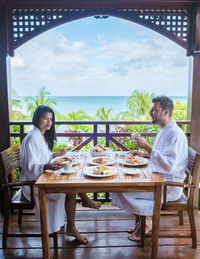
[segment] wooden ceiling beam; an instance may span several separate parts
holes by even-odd
[[[8,6],[19,8],[43,8],[47,7],[52,8],[87,8],[91,9],[92,8],[99,9],[104,8],[102,9],[111,8],[121,8],[148,9],[148,8],[155,9],[153,8],[170,10],[173,9],[187,9],[196,3],[196,0],[165,0],[167,1],[161,0],[122,0],[124,1],[118,0],[56,0],[42,0],[44,1],[38,0],[7,0],[6,2]]]

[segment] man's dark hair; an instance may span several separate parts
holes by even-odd
[[[50,129],[51,130],[46,130],[45,134],[45,138],[48,144],[49,149],[52,150],[53,148],[55,137],[55,117],[54,112],[49,106],[39,105],[34,112],[32,120],[34,127],[35,125],[38,129],[39,127],[39,121],[41,117],[44,113],[48,112],[52,113],[52,125]]]
[[[162,110],[169,109],[169,116],[172,117],[173,109],[174,111],[174,106],[172,101],[169,97],[165,96],[161,96],[159,97],[155,97],[152,99],[152,103],[156,103],[159,102],[162,109]]]

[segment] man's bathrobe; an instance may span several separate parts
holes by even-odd
[[[22,170],[21,169],[20,180],[25,181],[37,180],[43,171],[44,164],[50,163],[53,157],[52,154],[44,140],[44,139],[40,131],[36,126],[30,132],[24,139],[21,146],[20,153],[20,163]],[[51,233],[59,231],[61,226],[65,225],[65,219],[66,215],[65,208],[65,194],[47,194],[47,201],[48,223],[48,227],[49,233]],[[37,188],[34,188],[35,208],[34,206],[35,215],[39,222],[40,219],[40,213],[39,206],[38,193]],[[23,186],[22,189],[24,196],[29,200],[31,199],[30,194],[30,188],[27,186]]]
[[[172,181],[183,182],[185,177],[185,173],[184,171],[187,165],[188,157],[188,146],[186,137],[183,131],[177,125],[175,121],[171,121],[171,122],[161,129],[157,135],[154,141],[152,150],[150,158],[151,167],[153,172],[157,172],[161,174],[166,181]],[[137,215],[152,216],[154,207],[154,193],[139,193],[112,193],[112,205],[113,205]],[[167,201],[174,201],[180,198],[182,192],[182,188],[178,187],[167,187]]]

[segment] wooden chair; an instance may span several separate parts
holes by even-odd
[[[164,238],[192,238],[192,248],[197,248],[197,238],[195,221],[194,210],[194,192],[197,185],[200,161],[200,154],[193,150],[192,148],[188,147],[188,162],[186,170],[186,175],[187,175],[185,183],[173,182],[166,182],[163,192],[163,202],[161,210],[168,211],[178,211],[179,219],[179,224],[183,225],[183,211],[187,211],[189,219],[191,233],[187,235],[159,235],[159,237]],[[183,187],[184,190],[180,199],[176,201],[167,201],[167,190],[168,186],[174,186]],[[141,220],[141,246],[144,247],[145,242],[145,238],[150,236],[145,234],[145,225],[146,217],[142,215]]]
[[[1,179],[4,196],[4,203],[5,205],[3,231],[2,247],[7,249],[7,237],[13,237],[17,236],[26,237],[34,236],[41,237],[41,234],[29,234],[17,233],[19,234],[12,233],[8,234],[9,220],[9,216],[11,211],[18,210],[18,225],[21,225],[22,219],[23,209],[32,210],[34,207],[34,196],[33,187],[36,181],[30,181],[16,182],[16,167],[20,173],[20,144],[17,144],[1,152],[0,157]],[[27,200],[24,196],[20,187],[26,185],[30,186],[31,196],[31,201]],[[54,233],[49,236],[52,236],[54,241],[54,248],[57,248],[57,233]]]

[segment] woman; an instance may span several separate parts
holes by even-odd
[[[33,115],[33,123],[34,127],[24,139],[21,146],[20,154],[21,168],[20,180],[22,181],[37,180],[43,171],[49,169],[58,170],[62,167],[62,163],[58,162],[51,162],[53,158],[64,155],[66,153],[66,149],[62,148],[58,152],[52,153],[53,146],[55,138],[55,116],[53,111],[50,107],[41,105],[37,107]],[[75,216],[76,198],[75,194],[47,194],[48,229],[50,234],[59,231],[61,227],[65,224],[65,218],[67,213],[67,222],[66,235],[73,236],[82,243],[87,243],[88,239],[79,233],[75,225]],[[83,199],[83,205],[97,209],[102,205],[89,199],[85,194],[81,194],[81,198]],[[34,191],[35,205],[34,209],[37,220],[40,220],[40,215],[38,195],[36,187]],[[24,195],[29,201],[31,198],[29,186],[23,186],[22,189]]]

